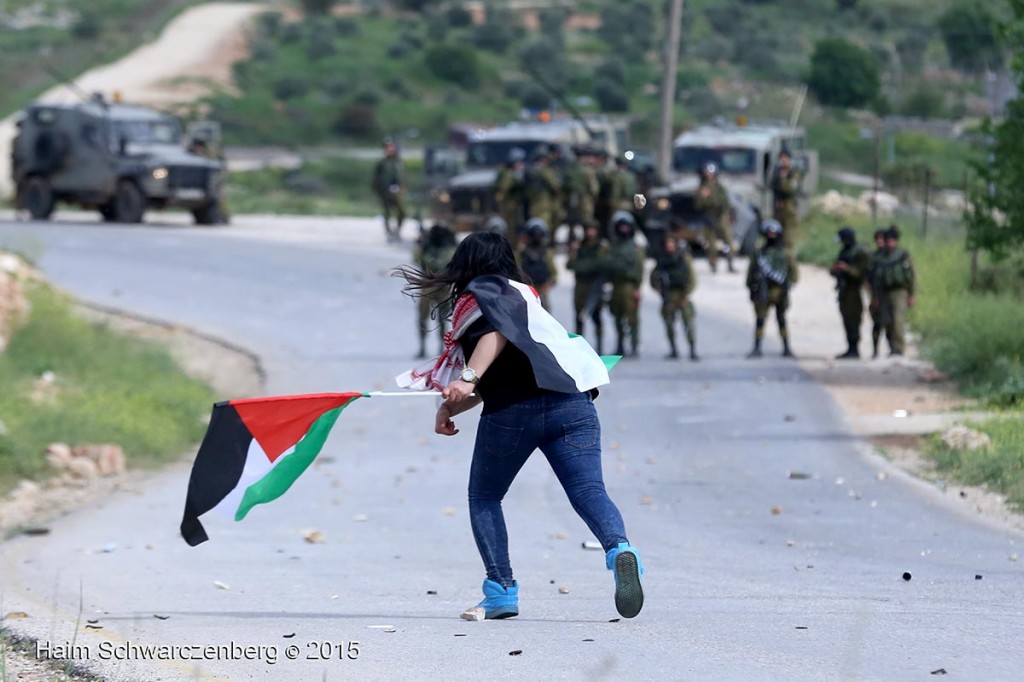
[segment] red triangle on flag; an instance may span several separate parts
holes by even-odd
[[[345,405],[352,400],[363,397],[364,393],[325,393],[235,400],[228,402],[234,407],[245,426],[272,462],[294,445],[306,434],[314,422],[328,411]]]

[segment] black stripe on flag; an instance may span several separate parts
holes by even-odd
[[[465,290],[474,295],[484,316],[506,339],[527,356],[533,369],[536,381],[540,388],[565,393],[576,393],[580,392],[573,377],[565,372],[556,357],[548,347],[535,341],[529,334],[527,304],[521,292],[510,284],[508,279],[495,275],[485,275],[473,279]]]
[[[238,484],[243,472],[252,436],[240,417],[236,409],[227,402],[214,404],[210,423],[193,465],[188,488],[183,518],[180,528],[181,535],[190,546],[196,546],[208,540],[208,536],[198,518],[218,505]]]

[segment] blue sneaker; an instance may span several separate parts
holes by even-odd
[[[506,588],[499,583],[487,578],[483,583],[482,588],[485,598],[476,606],[485,609],[485,619],[501,619],[518,616],[518,583],[514,580],[512,586]]]
[[[606,565],[609,570],[613,570],[615,581],[615,603],[618,613],[625,618],[632,618],[639,614],[643,606],[644,600],[640,577],[643,573],[644,569],[636,549],[627,543],[620,543],[617,547],[608,551],[606,555]]]

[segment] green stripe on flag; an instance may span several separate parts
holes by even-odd
[[[311,464],[320,452],[329,434],[341,412],[357,398],[353,398],[344,405],[324,413],[315,421],[306,434],[296,445],[292,453],[284,456],[264,477],[247,488],[235,516],[235,521],[241,521],[255,505],[271,502],[285,493],[297,479]]]
[[[600,357],[604,364],[609,373],[615,365],[623,358],[619,355],[602,355]]]

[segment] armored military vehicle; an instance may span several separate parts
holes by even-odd
[[[517,122],[473,134],[465,152],[464,172],[454,175],[443,185],[434,189],[431,199],[431,211],[435,220],[444,221],[457,231],[471,230],[480,226],[490,217],[498,213],[495,195],[495,185],[498,169],[507,162],[516,148],[529,160],[537,149],[557,145],[562,148],[562,156],[567,159],[574,158],[572,147],[591,143],[590,135],[582,123],[574,120],[558,120],[546,122]]]
[[[188,148],[179,120],[145,107],[111,103],[98,96],[78,104],[32,104],[19,118],[12,153],[12,173],[19,207],[39,221],[50,218],[58,201],[98,210],[106,220],[128,223],[141,222],[147,208],[181,207],[191,212],[197,224],[207,225],[225,222],[221,200],[226,164],[216,157],[220,128],[208,123],[197,128]]]
[[[682,223],[696,230],[701,229],[703,217],[694,208],[694,199],[699,183],[699,172],[708,161],[717,165],[720,181],[729,194],[734,214],[734,240],[746,253],[756,241],[757,233],[751,230],[760,216],[770,217],[770,179],[783,148],[792,153],[793,165],[803,173],[802,191],[809,198],[818,187],[818,153],[806,148],[806,137],[803,129],[780,125],[753,125],[706,125],[684,133],[675,140],[670,176],[667,183],[650,191],[646,219],[649,226],[667,226],[670,222]]]

